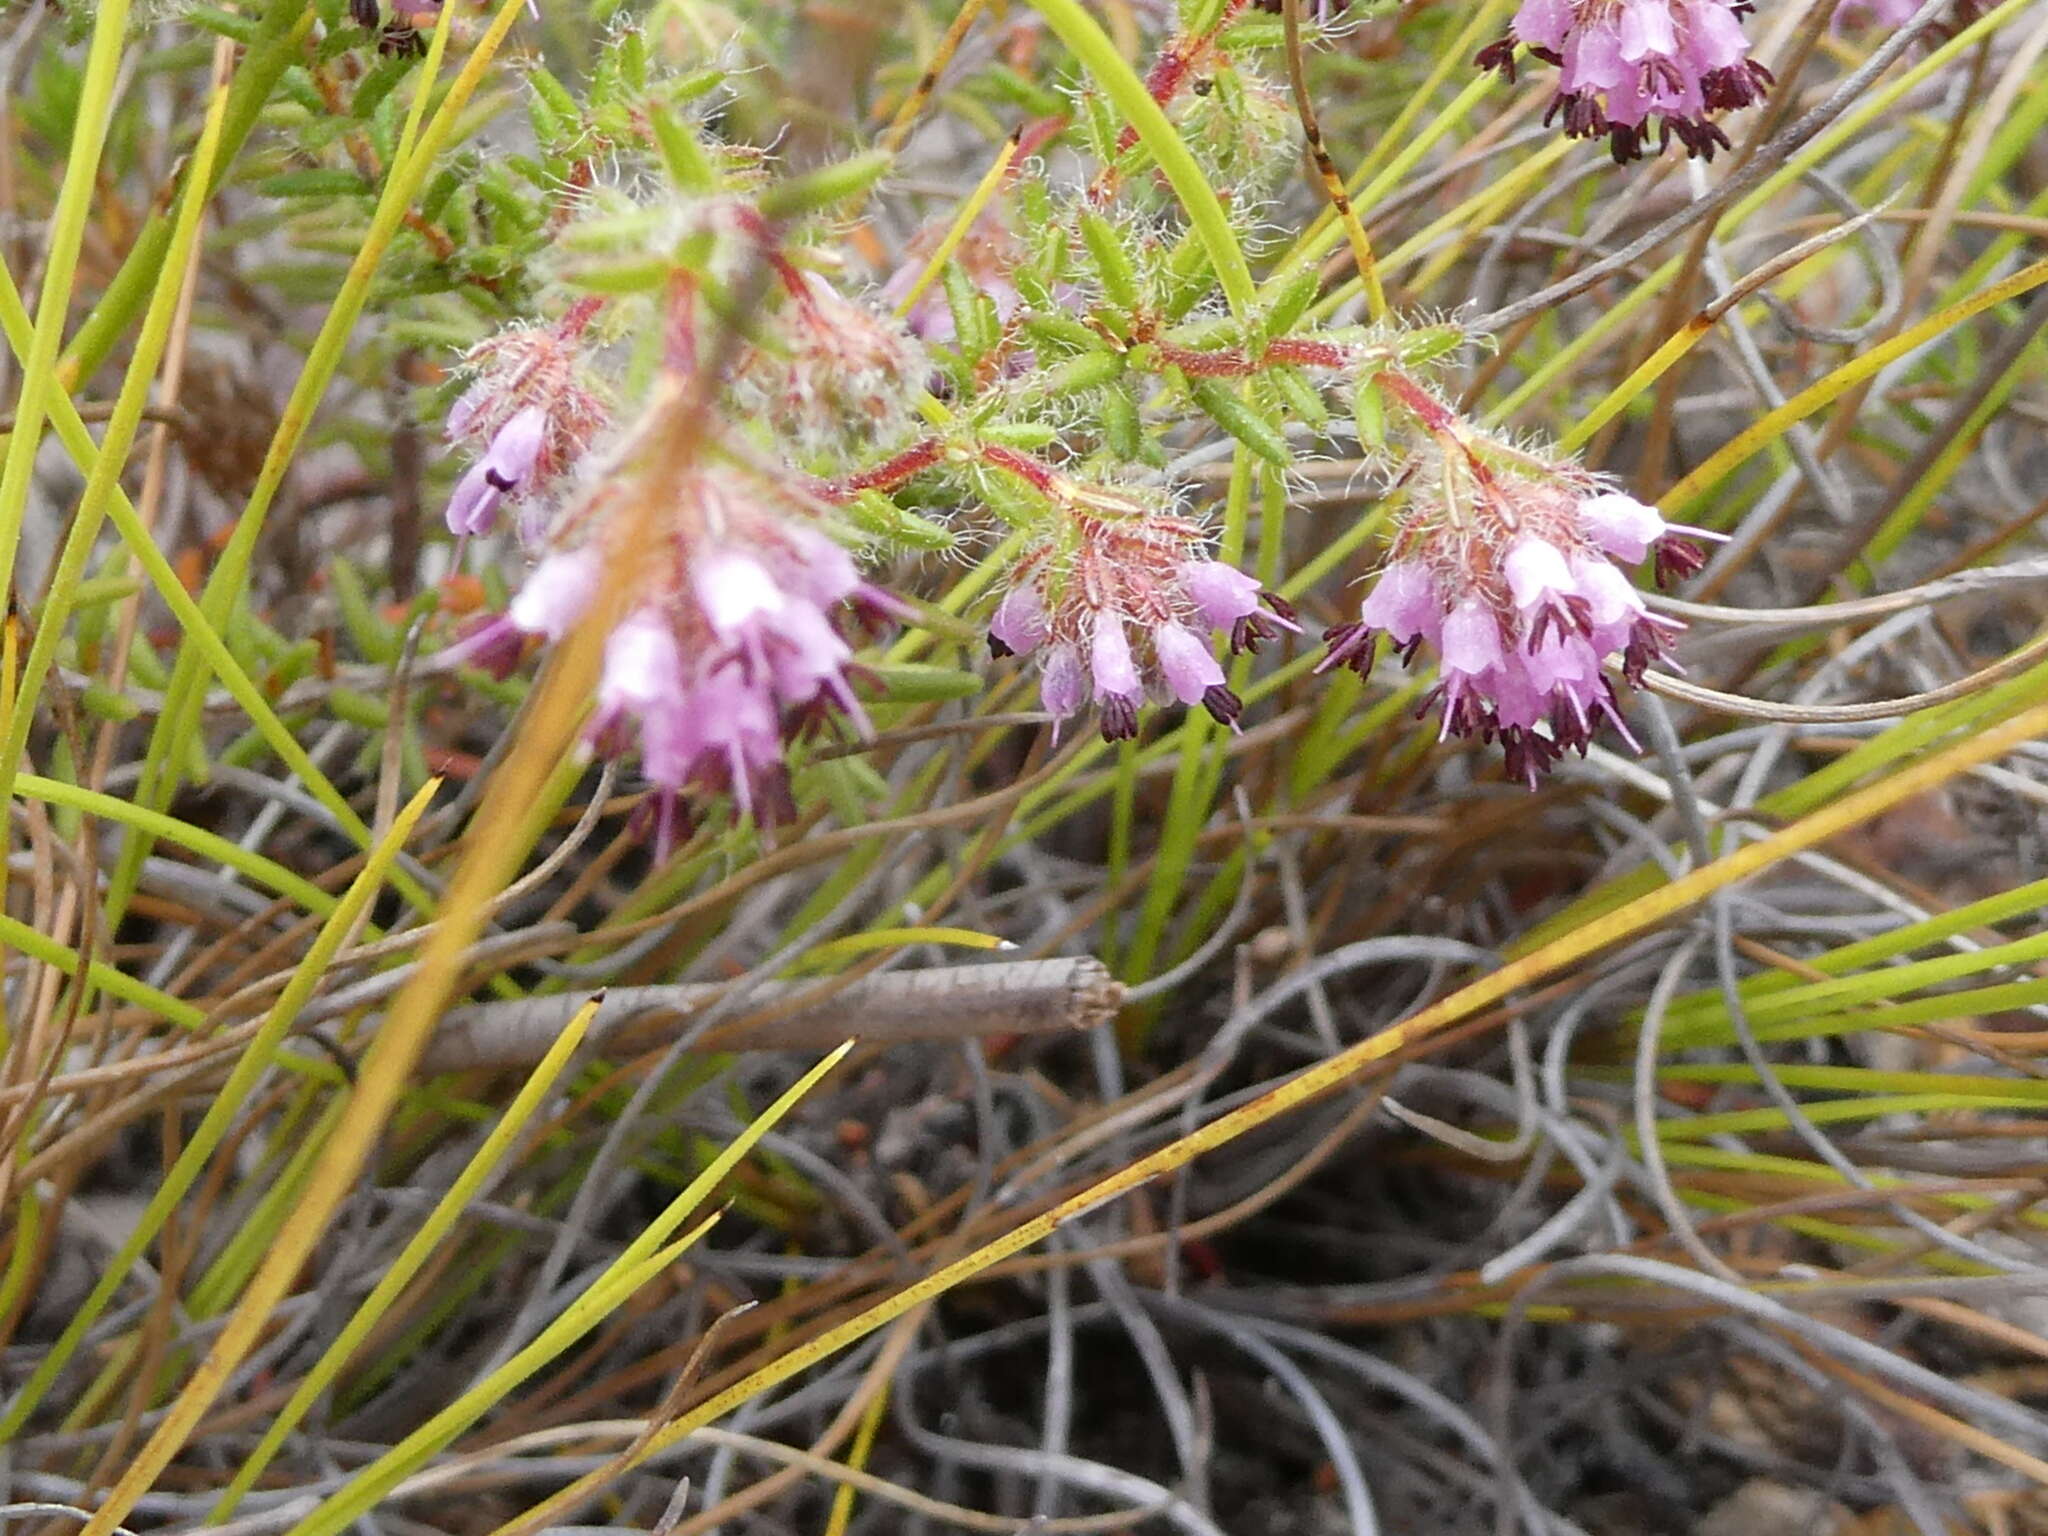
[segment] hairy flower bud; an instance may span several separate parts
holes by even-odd
[[[473,381],[448,412],[446,428],[450,442],[476,450],[478,457],[459,482],[445,513],[450,531],[459,535],[488,533],[506,503],[537,503],[610,423],[609,399],[584,360],[582,337],[597,310],[596,301],[584,301],[553,326],[512,326],[472,348],[463,361]],[[529,543],[538,539],[540,518],[532,517],[520,531]]]
[[[770,347],[751,350],[740,368],[736,393],[741,410],[758,414],[777,439],[794,445],[802,456],[849,460],[884,449],[901,438],[914,419],[914,401],[932,367],[920,344],[902,323],[845,298],[817,273],[790,273],[788,298],[770,329]]]

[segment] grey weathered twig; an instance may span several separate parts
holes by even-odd
[[[828,993],[819,981],[772,981],[752,991],[752,1014],[710,1031],[696,1045],[703,1050],[823,1050],[849,1038],[882,1043],[1013,1034],[1040,1035],[1086,1030],[1110,1020],[1121,1003],[1124,989],[1097,959],[1084,957],[1002,962],[875,975]],[[522,1066],[538,1062],[586,996],[564,995],[460,1007],[446,1015],[427,1047],[419,1070],[433,1073],[485,1066]],[[699,983],[610,989],[589,1033],[590,1048],[608,1056],[643,1051],[671,1041],[728,990],[722,983]],[[820,1000],[781,1013],[778,1007],[815,990]]]

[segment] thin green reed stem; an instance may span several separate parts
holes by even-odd
[[[0,470],[0,590],[12,591],[15,560],[50,398],[54,391],[63,327],[69,310],[76,267],[111,117],[129,7],[125,0],[108,0],[99,7],[80,89],[63,180],[53,210],[34,325],[5,460]]]
[[[14,567],[50,399],[56,388],[56,367],[79,254],[111,117],[128,12],[127,0],[106,0],[98,12],[81,85],[63,181],[53,211],[34,328],[24,359],[23,381],[15,405],[13,430],[0,471],[0,597],[11,597],[14,590]],[[11,823],[0,834],[0,911],[6,906]],[[17,697],[5,734],[13,740],[17,721],[32,712],[34,699]],[[15,759],[10,752],[6,771],[11,774]]]
[[[0,913],[0,945],[75,978],[83,974],[94,986],[109,996],[147,1010],[189,1032],[205,1029],[209,1015],[197,1006],[147,985],[105,962],[83,960],[77,951],[24,922]]]
[[[1929,509],[1979,448],[1982,432],[2004,413],[2012,396],[2023,382],[2043,378],[2043,348],[2038,337],[2004,370],[1984,398],[1886,520],[1873,533],[1858,558],[1864,571],[1850,580],[1867,582],[1917,529]]]
[[[502,0],[499,10],[425,128],[413,153],[393,164],[363,242],[342,283],[281,416],[252,494],[202,593],[200,607],[214,631],[222,629],[245,588],[256,543],[282,482],[345,351],[366,303],[374,276],[399,228],[519,12],[523,0]],[[213,666],[204,646],[182,646],[147,755],[136,799],[161,808],[176,788],[181,760],[176,748],[193,731],[199,700]],[[110,920],[124,910],[148,847],[145,838],[128,840],[108,886]],[[436,35],[448,27],[453,9],[442,9]],[[423,75],[417,91],[430,93],[434,82]]]
[[[1474,79],[1432,120],[1426,130],[1411,137],[1409,130],[1448,77],[1457,69],[1469,68],[1475,42],[1500,27],[1511,0],[1486,0],[1438,58],[1429,75],[1413,93],[1350,178],[1346,191],[1362,219],[1391,185],[1469,114],[1494,83],[1488,76]],[[1343,237],[1332,213],[1325,209],[1273,269],[1261,291],[1269,292],[1299,267],[1324,255]],[[1381,164],[1398,147],[1399,152],[1390,163]]]
[[[181,628],[182,635],[202,647],[221,682],[278,757],[362,847],[373,841],[368,827],[314,763],[212,626],[153,540],[117,480],[107,502],[106,515]],[[61,391],[51,398],[50,418],[57,436],[82,474],[94,474],[99,452],[70,398]],[[31,337],[29,316],[7,272],[0,267],[0,329],[17,356],[26,356]],[[422,912],[431,910],[432,898],[410,875],[395,870],[392,883]]]
[[[1133,835],[1137,812],[1136,799],[1139,758],[1138,744],[1134,741],[1124,741],[1118,744],[1116,769],[1114,777],[1110,837],[1104,883],[1112,890],[1121,887],[1131,859]],[[1113,971],[1117,968],[1123,929],[1114,922],[1105,923],[1100,954],[1104,963]]]
[[[107,794],[57,779],[23,773],[14,777],[10,791],[22,798],[81,812],[94,818],[148,831],[152,835],[234,870],[255,885],[268,888],[294,901],[308,914],[323,914],[332,909],[335,899],[311,881],[271,859],[240,846],[229,838]]]
[[[167,199],[161,211],[152,212],[116,273],[75,333],[59,364],[62,378],[72,390],[93,374],[112,352],[155,286],[172,230]],[[283,74],[297,58],[318,16],[314,7],[299,0],[270,0],[261,18],[256,35],[244,52],[231,90],[212,179],[217,183],[222,169],[237,157]]]
[[[1257,305],[1256,285],[1224,204],[1146,86],[1078,0],[1033,0],[1034,7],[1088,72],[1149,151],[1177,195],[1190,226],[1202,244],[1234,316],[1248,320]],[[1183,764],[1177,773],[1167,835],[1170,843],[1181,849],[1183,867],[1206,808],[1195,803],[1206,717],[1192,717],[1182,726]],[[1155,955],[1166,912],[1159,908],[1162,891],[1171,891],[1163,868],[1139,933],[1127,974],[1142,974]],[[1238,494],[1231,497],[1224,530],[1224,558],[1232,558],[1243,547],[1249,496]],[[1234,485],[1249,482],[1247,456],[1240,450]],[[1115,835],[1127,841],[1130,828],[1125,824]]]
[[[0,740],[0,805],[9,801],[41,691],[76,598],[76,591],[104,520],[106,506],[125,465],[169,339],[185,277],[194,250],[223,125],[229,91],[223,80],[212,94],[161,272],[87,484],[73,515],[17,686],[17,707]]]
[[[1171,917],[1180,905],[1181,889],[1211,803],[1204,791],[1203,759],[1213,733],[1213,723],[1205,712],[1190,710],[1178,731],[1180,747],[1155,870],[1121,974],[1129,979],[1142,979],[1151,973]],[[1259,460],[1241,447],[1234,457],[1226,504],[1226,527],[1242,531],[1248,520],[1253,478]],[[1225,558],[1234,559],[1243,546],[1226,551]]]
[[[2026,8],[2010,0],[1965,29],[1845,113],[1796,153],[1745,197],[1726,210],[1715,223],[1716,233],[1726,237],[1864,126],[1893,108],[1899,99],[1958,54],[2019,18]],[[1485,415],[1488,423],[1500,423],[1546,392],[1592,349],[1665,288],[1682,264],[1682,258],[1674,256],[1664,262],[1533,372],[1523,384]]]
[[[421,69],[418,85],[408,109],[406,120],[396,143],[392,159],[394,167],[409,159],[417,142],[434,81],[438,79],[450,34],[447,15],[443,15],[437,19]]]
[[[1660,498],[1660,505],[1674,510],[1704,496],[1762,447],[1773,442],[1794,424],[1813,414],[1896,360],[1950,332],[1979,313],[2016,298],[2048,282],[2048,259],[2031,265],[1979,293],[1935,313],[1858,356],[1763,415],[1686,474]]]
[[[327,919],[255,1035],[238,1055],[224,1083],[212,1096],[204,1116],[86,1301],[79,1306],[0,1419],[0,1444],[6,1444],[23,1425],[112,1297],[128,1281],[135,1263],[194,1184],[276,1058],[293,1022],[324,980],[328,969],[373,899],[383,889],[386,873],[429,803],[436,786],[429,785],[403,809]]]
[[[315,1402],[321,1399],[428,1260],[456,1228],[471,1201],[483,1188],[537,1113],[583,1039],[595,1004],[578,1013],[527,1079],[474,1154],[344,1326],[299,1383],[208,1513],[209,1522],[226,1521]]]
[[[1206,940],[1210,924],[1218,920],[1236,889],[1236,881],[1249,878],[1253,851],[1268,840],[1256,837],[1236,851],[1208,883],[1201,897],[1190,903],[1184,891],[1178,908],[1183,917],[1178,948],[1169,952],[1168,969]],[[1230,765],[1225,751],[1208,752],[1201,765],[1202,773],[1192,792],[1192,813],[1189,819],[1188,864],[1192,863],[1194,845],[1222,793]],[[1253,678],[1255,658],[1249,652],[1238,656],[1231,666],[1230,687],[1249,704],[1260,689],[1269,694],[1278,690],[1282,678],[1313,665],[1313,657],[1300,657],[1255,685]],[[1287,493],[1283,474],[1271,464],[1256,464],[1262,510],[1262,531],[1279,529],[1285,517]],[[1275,535],[1261,538],[1257,575],[1266,590],[1279,592],[1282,582],[1280,567],[1284,541]]]
[[[1495,82],[1483,74],[1470,83],[1433,119],[1427,131],[1410,138],[1407,133],[1430,99],[1452,73],[1472,67],[1473,45],[1488,35],[1502,31],[1514,0],[1486,0],[1437,60],[1431,72],[1354,173],[1349,191],[1355,200],[1368,205],[1401,176],[1414,160],[1460,121]],[[1390,162],[1381,163],[1396,145],[1400,150]],[[1334,245],[1336,235],[1332,232],[1329,244]]]
[[[362,246],[352,262],[284,408],[247,504],[201,595],[201,606],[216,629],[226,628],[233,603],[242,595],[257,539],[319,401],[331,380],[368,296],[369,285],[468,93],[460,89],[467,80],[472,91],[483,70],[465,70],[433,123],[440,135],[418,155],[395,155]],[[137,798],[164,804],[175,785],[178,756],[167,749],[190,729],[191,699],[205,684],[203,660],[188,647],[181,648],[145,765]],[[434,83],[431,73],[421,71],[407,126],[416,118]],[[434,33],[436,48],[443,51],[450,13],[444,9]],[[493,47],[488,37],[469,63],[487,62]],[[118,869],[113,890],[124,898]]]
[[[1232,311],[1240,320],[1251,316],[1257,302],[1254,280],[1225,208],[1196,161],[1142,81],[1078,0],[1032,0],[1033,6],[1094,79],[1154,157],[1179,199],[1190,225],[1206,251]]]
[[[1767,794],[1756,805],[1757,814],[1774,825],[1824,813],[1860,783],[1916,755],[1935,749],[1944,738],[1981,735],[2048,696],[2048,662],[2016,677],[1960,699],[1911,714],[1799,780]],[[1585,893],[1504,948],[1510,959],[1570,933],[1579,924],[1592,921],[1666,882],[1656,863],[1647,861]]]
[[[513,1389],[624,1304],[629,1297],[691,1247],[723,1214],[713,1210],[673,1243],[668,1240],[681,1224],[702,1209],[764,1134],[786,1117],[790,1110],[854,1048],[850,1040],[826,1056],[759,1115],[753,1118],[621,1253],[523,1349],[372,1462],[289,1529],[284,1536],[336,1536],[379,1503],[387,1492],[508,1397]]]

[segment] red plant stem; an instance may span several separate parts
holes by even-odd
[[[1343,368],[1353,360],[1350,350],[1339,344],[1310,338],[1283,337],[1267,342],[1263,355],[1265,362],[1322,368]]]
[[[1395,369],[1387,368],[1374,375],[1375,381],[1413,415],[1432,433],[1451,433],[1460,424],[1457,413],[1420,385]]]
[[[1195,52],[1201,46],[1198,40],[1183,41],[1176,39],[1164,48],[1146,75],[1146,87],[1153,100],[1163,106],[1176,95],[1192,64]],[[1116,144],[1118,154],[1127,152],[1139,136],[1135,125],[1126,125],[1119,134]]]
[[[1256,372],[1260,367],[1283,364],[1330,369],[1344,368],[1353,361],[1353,351],[1340,344],[1308,338],[1279,338],[1265,344],[1256,358],[1239,349],[1195,350],[1161,340],[1151,342],[1158,360],[1193,377],[1240,377]]]
[[[1196,66],[1212,49],[1218,36],[1244,10],[1249,0],[1229,0],[1215,25],[1198,35],[1174,39],[1165,46],[1147,73],[1146,87],[1153,100],[1163,108],[1175,98]],[[1116,147],[1119,154],[1128,150],[1137,140],[1136,126],[1128,125],[1120,132]]]
[[[567,340],[579,337],[608,301],[602,296],[591,295],[577,300],[564,315],[558,326],[559,333]]]
[[[821,484],[817,494],[829,501],[843,502],[864,491],[894,489],[937,463],[944,455],[944,445],[938,438],[926,438],[879,464],[868,469]]]
[[[1038,120],[1026,126],[1019,135],[1017,147],[1005,174],[1007,180],[1018,175],[1019,167],[1068,126],[1070,120],[1067,114],[1056,114]]]
[[[547,224],[549,230],[558,230],[570,222],[579,208],[581,195],[588,192],[595,183],[596,171],[593,161],[587,157],[579,157],[571,165],[562,183],[560,194],[552,199]]]
[[[814,298],[802,272],[798,269],[778,250],[770,249],[764,253],[766,261],[793,301],[808,313],[816,308]]]
[[[694,376],[698,366],[698,351],[696,343],[695,304],[697,285],[695,274],[679,268],[671,274],[665,323],[667,333],[664,339],[665,363],[672,373],[684,378]]]
[[[984,443],[977,446],[979,453],[984,462],[1024,481],[1043,494],[1055,496],[1058,477],[1055,471],[1026,454],[999,444]]]
[[[1203,351],[1179,347],[1169,342],[1155,341],[1152,346],[1160,362],[1177,368],[1191,377],[1239,377],[1255,372],[1256,365],[1246,353],[1235,350],[1219,350]]]

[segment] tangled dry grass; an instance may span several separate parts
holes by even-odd
[[[546,685],[491,681],[438,650],[450,621],[498,598],[439,531],[448,478],[422,410],[452,356],[464,292],[487,310],[520,275],[476,232],[490,210],[434,202],[427,173],[535,151],[514,111],[524,54],[577,89],[613,7],[550,3],[493,59],[485,17],[456,7],[433,53],[378,52],[334,5],[140,17],[129,36],[90,7],[14,6],[0,41],[11,429],[48,418],[50,440],[19,453],[17,604],[6,638],[10,803],[5,1059],[0,1062],[0,1516],[9,1529],[1777,1533],[2048,1530],[2048,1317],[2043,1312],[2043,328],[2030,262],[2048,229],[2048,13],[2028,0],[1899,32],[1836,25],[1827,7],[1769,7],[1751,21],[1771,101],[1711,165],[1668,156],[1622,170],[1541,126],[1549,86],[1475,83],[1466,61],[1506,7],[1355,5],[1308,61],[1324,139],[1348,177],[1393,302],[1499,338],[1455,357],[1451,391],[1474,416],[1581,446],[1588,462],[1733,536],[1668,610],[1689,622],[1681,677],[1630,706],[1646,750],[1569,757],[1536,794],[1505,778],[1488,747],[1415,722],[1422,674],[1315,677],[1290,641],[1241,690],[1252,708],[1236,735],[1172,715],[1117,748],[1079,734],[1054,743],[1013,666],[966,694],[895,700],[872,742],[818,748],[793,826],[752,832],[716,821],[657,859],[632,770],[565,751],[575,722]],[[734,68],[721,131],[803,168],[872,138],[931,62],[959,8],[665,4],[637,19],[651,53]],[[1317,627],[1345,620],[1378,561],[1389,490],[1341,437],[1292,423],[1285,476],[1253,467],[1239,441],[1197,423],[1165,444],[1197,504],[1243,506],[1259,571]],[[1056,34],[1018,7],[973,14],[899,162],[845,237],[850,256],[890,265],[931,215],[957,207],[1033,94],[1079,80]],[[342,311],[391,167],[410,167],[367,83],[404,112],[415,71],[472,63],[444,160],[423,167],[384,233],[395,242]],[[253,81],[276,55],[183,263],[166,263],[168,189],[213,94],[210,68]],[[934,607],[884,660],[979,668],[961,615],[992,568],[900,553],[887,576]],[[154,290],[172,309],[131,472],[89,490],[98,425],[112,415]],[[1306,174],[1275,192],[1262,264],[1327,224]],[[1104,4],[1108,35],[1141,68],[1160,39],[1146,6]],[[1333,311],[1357,292],[1350,253],[1333,233],[1320,290]],[[65,179],[84,123],[112,126],[82,190]],[[418,1020],[417,1059],[380,1054],[379,1035]],[[97,494],[113,519],[64,557]],[[21,693],[24,661],[46,633],[49,669]],[[359,176],[350,203],[304,178]]]

